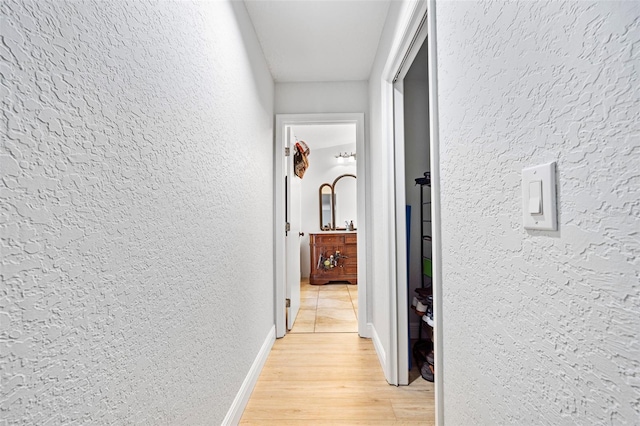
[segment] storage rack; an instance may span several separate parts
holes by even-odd
[[[423,177],[415,179],[417,184],[420,185],[420,219],[421,255],[422,269],[421,288],[432,288],[432,240],[431,199],[430,172],[425,172]],[[422,324],[418,332],[418,339],[422,341]],[[433,324],[428,321],[420,321],[425,322],[433,328]]]

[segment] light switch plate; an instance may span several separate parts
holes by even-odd
[[[550,230],[557,230],[556,179],[556,162],[551,162],[536,166],[522,169],[522,195],[523,223],[525,229]],[[532,202],[531,198],[541,196],[542,214],[530,214],[530,208]],[[530,184],[537,181],[542,181],[542,189],[541,194],[536,194],[532,193],[531,188],[537,186]]]

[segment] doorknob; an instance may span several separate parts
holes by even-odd
[[[304,236],[304,232],[299,232],[299,236]]]

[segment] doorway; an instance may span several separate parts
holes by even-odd
[[[414,3],[407,11],[402,30],[390,54],[383,73],[383,95],[384,127],[392,140],[395,212],[395,224],[392,241],[396,248],[395,269],[395,297],[392,317],[395,346],[391,347],[391,365],[396,368],[390,375],[395,384],[407,384],[410,358],[409,325],[413,299],[413,288],[409,288],[411,272],[411,246],[407,245],[409,233],[414,241],[428,236],[430,246],[426,254],[431,257],[428,267],[419,259],[414,265],[421,275],[428,270],[432,295],[432,313],[431,338],[433,343],[434,385],[436,424],[444,424],[443,383],[442,296],[440,215],[440,174],[437,90],[437,57],[435,21],[435,0]],[[408,227],[407,204],[408,193],[418,191],[414,186],[417,178],[424,178],[428,170],[430,190],[424,201],[430,203],[425,209],[425,218],[422,213],[422,202],[417,211],[413,208],[412,217],[430,221],[429,235],[415,234],[415,227]],[[416,82],[406,81],[407,74],[423,47],[427,50],[421,56],[420,62],[426,57],[426,64],[420,63],[420,73],[427,71],[425,93],[418,95],[423,106],[417,111],[408,91],[417,89]],[[406,137],[405,119],[414,120],[416,116],[429,126],[419,131],[418,138],[423,145],[428,143],[428,159],[422,154],[414,152],[413,147],[405,145]],[[406,158],[411,155],[423,155],[422,164],[416,169]],[[421,276],[417,284],[414,277],[414,286],[422,286]]]
[[[429,121],[425,118],[429,116],[428,69],[427,43],[423,43],[401,82],[402,86],[404,154],[399,160],[403,173],[398,180],[404,178],[403,187],[404,202],[399,202],[399,207],[405,206],[405,237],[403,246],[406,250],[404,265],[406,269],[407,295],[406,304],[410,306],[407,319],[409,329],[410,365],[410,379],[421,375],[429,381],[433,381],[433,365],[425,364],[425,359],[433,360],[433,337],[432,268],[433,250],[432,239],[433,233],[431,208],[432,198],[430,176],[430,150]]]
[[[275,231],[276,335],[282,338],[287,332],[287,306],[300,306],[300,302],[310,304],[310,296],[304,292],[314,290],[308,286],[306,279],[317,265],[311,261],[312,254],[309,250],[310,233],[325,234],[342,232],[336,227],[347,231],[352,221],[355,228],[353,234],[357,235],[357,259],[365,259],[367,250],[366,236],[365,193],[365,162],[356,160],[366,155],[364,144],[364,114],[344,114],[284,114],[276,116],[275,166]],[[291,207],[286,203],[289,195],[283,182],[293,179],[286,176],[287,162],[292,160],[284,155],[288,137],[293,141],[304,141],[310,150],[309,166],[300,182],[301,216],[301,227],[299,233],[287,231],[287,212]],[[366,281],[367,271],[366,262],[361,261],[357,269],[357,291],[344,289],[353,299],[359,311],[355,330],[363,337],[367,337]],[[324,182],[341,187],[339,191],[345,193],[341,202],[332,197],[333,204],[323,216],[321,187]],[[355,174],[355,194],[347,196],[347,184],[336,184],[335,180],[341,176]],[[300,274],[304,281],[293,279],[288,273],[287,262],[299,262]],[[290,286],[299,286],[302,281],[302,300],[287,300],[287,295],[300,295],[300,291],[291,291]],[[354,214],[345,209],[353,201],[358,209]],[[299,237],[298,250],[294,248],[296,244],[286,243]],[[297,316],[296,309],[289,308],[290,315]],[[308,327],[309,317],[300,318]],[[326,228],[327,217],[331,217],[330,228]],[[335,265],[343,267],[343,260]],[[337,210],[339,204],[344,210]],[[315,300],[319,307],[319,299]],[[330,288],[338,289],[337,285]]]
[[[296,318],[287,318],[295,321],[288,329],[289,333],[357,332],[357,243],[357,155],[355,123],[338,124],[319,124],[286,126],[293,134],[294,140],[310,149],[308,159],[309,163],[302,180],[296,177],[292,180],[300,184],[301,211],[300,238],[300,307]],[[327,247],[320,243],[329,237],[332,241],[349,235],[355,244],[343,244],[339,248],[334,241]],[[331,262],[329,253],[341,252],[338,258]],[[326,257],[329,264],[325,266],[319,257]],[[287,260],[297,257],[293,253],[287,256]],[[297,270],[294,265],[288,270]],[[292,204],[295,195],[292,190]]]

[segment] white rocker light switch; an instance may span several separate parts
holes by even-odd
[[[538,215],[542,214],[542,180],[538,180],[529,183],[529,213],[532,215]]]
[[[556,163],[552,162],[528,168],[522,169],[522,192],[523,224],[525,229],[550,230],[557,230],[556,191],[556,177],[555,175]]]

